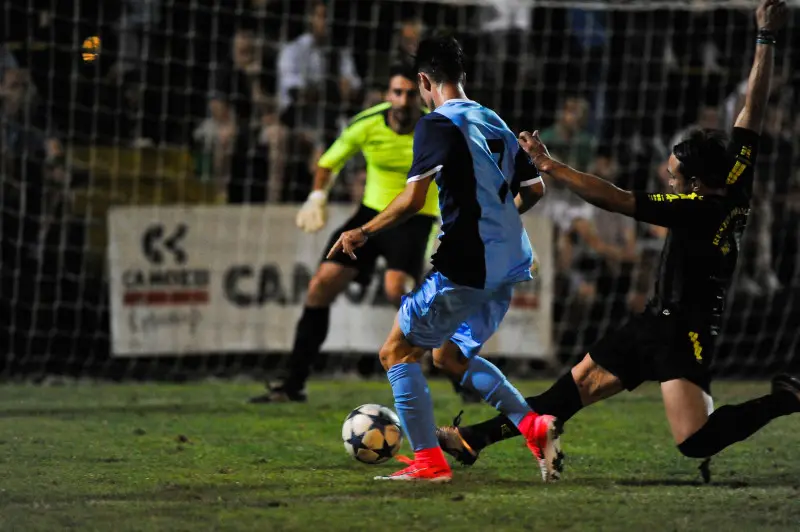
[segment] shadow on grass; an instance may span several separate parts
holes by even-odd
[[[0,514],[4,506],[73,505],[90,505],[124,503],[195,504],[231,505],[255,508],[308,507],[309,503],[332,503],[363,500],[375,501],[380,499],[429,500],[433,497],[447,501],[461,502],[475,494],[477,488],[486,487],[506,489],[510,492],[517,492],[522,489],[595,488],[608,487],[614,485],[630,487],[701,487],[730,489],[792,487],[800,493],[800,487],[796,479],[767,477],[750,479],[746,481],[726,481],[710,484],[684,479],[630,479],[616,480],[599,477],[578,479],[574,482],[562,482],[555,486],[549,486],[531,479],[503,479],[487,477],[455,479],[453,483],[441,485],[374,482],[368,474],[364,480],[364,485],[340,486],[331,492],[323,490],[323,484],[288,482],[235,483],[212,485],[194,485],[186,483],[166,483],[145,492],[59,494],[49,495],[45,493],[27,496],[17,496],[11,491],[0,496]],[[320,490],[316,493],[303,493],[311,485]]]

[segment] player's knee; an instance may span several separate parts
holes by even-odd
[[[399,306],[403,297],[413,285],[413,280],[406,274],[398,272],[388,272],[384,280],[384,293],[388,301],[394,305]]]
[[[384,344],[379,353],[379,357],[382,367],[387,371],[397,364],[406,363],[412,363],[419,362],[423,352],[408,345],[402,342],[391,341]]]
[[[387,285],[385,288],[385,295],[388,301],[395,306],[400,306],[402,299],[403,295],[405,295],[405,292],[402,286],[396,286],[398,285],[390,286]]]
[[[469,362],[467,358],[463,356],[456,347],[455,350],[444,348],[434,350],[432,354],[432,358],[434,366],[448,375],[454,377],[461,377],[466,371]]]

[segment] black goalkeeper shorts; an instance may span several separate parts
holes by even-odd
[[[606,335],[588,353],[596,363],[618,377],[627,390],[633,390],[646,381],[662,382],[683,378],[697,385],[710,395],[711,374],[710,369],[717,337],[711,335],[709,326],[692,326],[697,322],[665,311],[648,310],[632,317],[618,329]]]
[[[415,215],[400,225],[372,236],[367,241],[364,246],[355,252],[357,258],[355,260],[343,253],[337,253],[331,260],[325,257],[342,232],[363,226],[379,213],[375,210],[361,205],[355,214],[333,233],[323,255],[323,261],[330,261],[359,270],[354,281],[366,286],[371,280],[378,257],[384,257],[387,269],[401,271],[412,277],[416,283],[420,281],[423,271],[426,253],[430,237],[436,218],[425,215]]]

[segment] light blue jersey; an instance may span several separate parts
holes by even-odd
[[[533,258],[533,250],[514,203],[514,198],[520,186],[527,186],[541,179],[528,157],[520,148],[515,135],[495,112],[469,100],[450,100],[418,121],[414,136],[414,158],[408,181],[420,180],[433,175],[439,190],[439,200],[443,224],[439,248],[433,259],[434,268],[453,282],[469,287],[489,289],[531,279],[530,268]]]
[[[515,197],[521,186],[529,186],[541,180],[537,170],[519,146],[516,137],[496,113],[470,100],[450,100],[418,121],[414,136],[414,158],[408,180],[417,181],[433,176],[438,189],[443,224],[439,248],[432,259],[434,270],[412,294],[404,298],[398,317],[401,330],[413,345],[435,349],[451,339],[468,358],[475,355],[496,330],[510,306],[513,284],[530,280],[533,251],[514,202]]]

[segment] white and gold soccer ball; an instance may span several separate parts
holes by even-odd
[[[353,410],[347,417],[342,428],[342,439],[347,453],[359,461],[369,464],[380,464],[392,458],[399,450],[402,444],[403,437],[398,416],[389,408],[375,404],[364,404]]]

